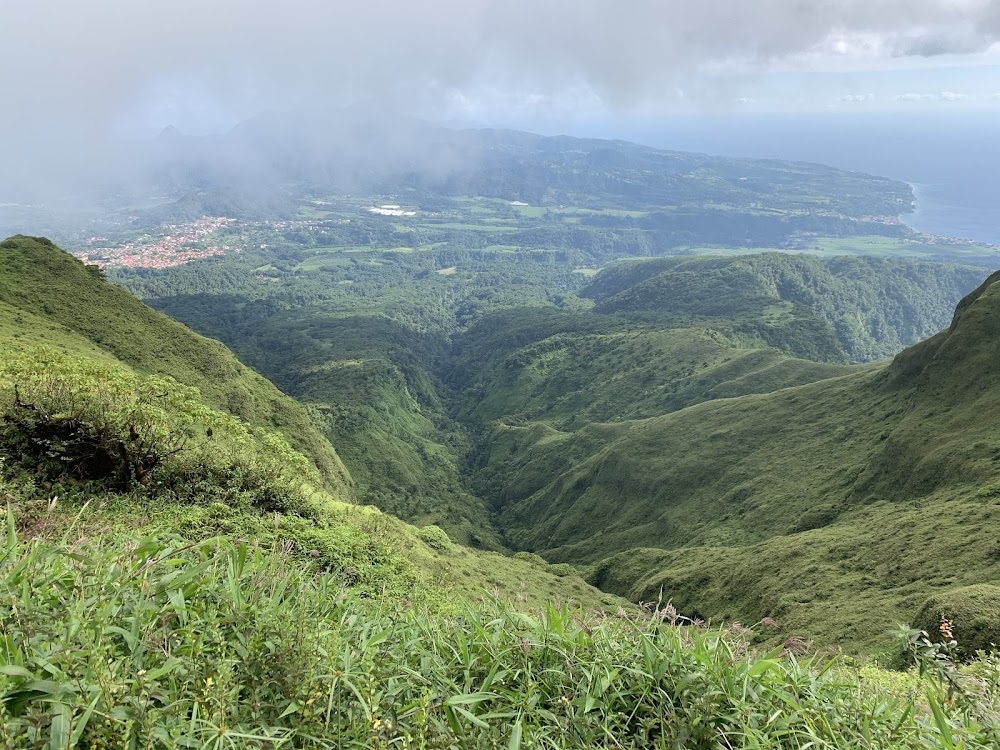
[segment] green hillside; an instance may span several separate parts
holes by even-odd
[[[595,298],[597,311],[736,319],[759,310],[780,310],[782,305],[806,308],[828,324],[849,361],[860,362],[888,358],[904,347],[940,331],[955,300],[986,277],[981,268],[859,257],[837,257],[823,260],[812,256],[769,253],[742,257],[668,258],[617,264],[601,273],[583,295]]]
[[[459,416],[466,423],[485,424],[498,420],[539,421],[564,429],[576,429],[593,422],[606,422],[648,417],[671,412],[702,401],[769,391],[853,372],[855,368],[837,363],[843,357],[835,348],[831,355],[835,362],[814,362],[796,358],[761,342],[755,342],[722,321],[715,323],[674,321],[671,326],[631,321],[619,316],[561,314],[544,310],[524,310],[496,316],[475,326],[457,340],[452,382],[464,388]],[[782,321],[771,320],[772,327],[782,326]]]
[[[330,443],[318,431],[306,410],[237,360],[225,347],[150,309],[44,239],[16,237],[1,243],[0,318],[0,482],[20,525],[34,535],[56,538],[73,523],[83,536],[173,533],[197,540],[220,534],[286,545],[306,564],[337,572],[373,594],[384,589],[437,605],[454,596],[474,596],[493,588],[533,602],[574,600],[596,605],[606,598],[564,569],[551,573],[545,561],[474,552],[454,544],[439,528],[418,529],[373,509],[353,505],[354,485]]]
[[[615,264],[599,274],[580,299],[572,295],[559,264],[540,264],[532,275],[485,259],[453,275],[432,274],[433,259],[390,258],[338,268],[321,277],[305,272],[252,286],[244,298],[231,283],[212,293],[231,265],[208,263],[204,292],[193,270],[169,272],[143,283],[148,290],[183,288],[187,293],[149,300],[217,336],[309,409],[310,428],[288,432],[299,448],[304,434],[338,446],[360,500],[418,525],[438,524],[458,543],[486,549],[522,549],[586,569],[593,583],[635,600],[667,596],[691,614],[747,620],[781,614],[788,629],[861,652],[884,647],[884,629],[895,620],[911,620],[932,592],[984,582],[993,565],[988,556],[948,575],[954,556],[945,548],[899,549],[872,540],[873,529],[890,528],[893,541],[914,538],[897,527],[896,515],[872,522],[881,502],[913,502],[911,488],[945,473],[931,459],[906,453],[924,442],[907,431],[928,423],[913,386],[885,388],[884,366],[845,364],[880,357],[947,325],[946,310],[985,276],[978,268],[866,258],[821,259],[773,254],[732,258],[666,258]],[[866,565],[937,571],[925,583],[885,580],[868,609],[882,624],[860,637],[823,611],[824,596],[841,597],[845,621],[851,618]],[[828,555],[817,562],[789,568],[788,575],[821,593],[788,615],[789,602],[808,597],[782,575],[764,575],[785,545],[816,537],[804,556]],[[115,315],[94,301],[93,337],[105,336],[102,350],[146,372],[156,365],[151,346],[120,344],[95,321]],[[989,441],[960,424],[942,455]],[[734,582],[721,569],[733,563],[761,580],[755,586]],[[950,544],[964,522],[959,512],[934,543]],[[674,574],[677,551],[697,574],[692,580]],[[95,284],[94,273],[57,254],[72,272]],[[937,499],[926,510],[906,522],[916,526],[931,521]],[[886,556],[862,564],[851,555],[885,549]],[[181,326],[172,327],[182,342],[202,341]],[[844,538],[859,541],[853,553],[836,551]],[[121,304],[152,315],[120,291]]]
[[[511,462],[502,518],[518,541],[530,541],[518,523],[557,476],[551,510],[578,495],[596,511],[612,486],[629,491],[584,537],[571,541],[590,521],[578,506],[556,526],[537,505],[539,529],[566,543],[548,553],[589,562],[594,582],[656,603],[637,608],[532,553],[481,552],[456,544],[437,526],[414,527],[376,509],[343,502],[352,487],[332,448],[308,421],[371,446],[408,445],[425,463],[458,461],[460,445],[435,458],[434,446],[472,438],[444,410],[458,395],[430,370],[447,368],[454,381],[485,383],[486,368],[380,319],[315,319],[299,339],[280,314],[268,334],[299,355],[286,375],[314,407],[308,413],[214,343],[140,304],[46,241],[19,237],[0,244],[5,271],[0,281],[0,492],[5,504],[0,542],[0,739],[7,748],[174,747],[633,748],[993,748],[1000,738],[993,696],[1000,692],[995,660],[968,651],[989,639],[995,588],[982,580],[999,546],[987,546],[1000,452],[987,415],[997,406],[991,352],[1000,316],[1000,274],[965,300],[949,330],[876,369],[809,362],[705,326],[631,328],[635,323],[603,314],[523,312],[483,324],[481,344],[503,360],[520,351],[529,365],[569,344],[560,378],[591,362],[594,375],[620,356],[658,360],[662,377],[684,383],[692,363],[703,369],[670,401],[647,400],[637,410],[678,409],[664,416],[559,430],[540,421],[497,423],[491,449]],[[699,523],[724,506],[702,497],[684,519],[696,537],[671,549],[614,547],[625,538],[619,519],[645,534],[636,507],[657,490],[647,472],[667,472],[668,489],[712,482],[710,460],[727,454],[735,472],[747,471],[770,447],[775,471],[740,500],[748,517]],[[915,669],[897,674],[847,661],[810,658],[806,635],[862,648],[874,640],[881,612],[920,591],[919,624],[946,633],[937,613],[948,611],[961,644],[941,646],[907,628],[885,653]],[[863,453],[852,483],[828,487],[827,501],[844,489],[844,507],[779,528],[798,501],[787,493],[812,483],[805,457],[828,462],[830,485],[848,447]],[[405,496],[406,474],[382,476],[372,461],[357,490]],[[627,381],[608,384],[593,418],[641,392]],[[572,407],[539,399],[517,407],[556,422]],[[721,398],[768,388],[768,370],[789,382],[837,376],[768,393]],[[710,442],[700,469],[691,450],[669,451],[666,441]],[[697,617],[728,615],[755,624],[708,628]],[[896,568],[862,567],[875,551]],[[362,344],[375,332],[382,342],[366,360]],[[508,382],[512,401],[525,383]]]
[[[961,303],[950,328],[900,354],[889,366],[766,394],[700,404],[675,413],[639,421],[591,425],[573,434],[507,425],[496,453],[506,461],[492,475],[506,478],[500,524],[514,544],[556,559],[590,566],[590,581],[614,591],[643,599],[663,593],[683,609],[705,617],[758,619],[767,616],[825,643],[872,647],[893,622],[912,620],[930,594],[996,580],[1000,542],[993,519],[1000,480],[1000,432],[987,416],[997,409],[996,336],[1000,319],[1000,276],[995,275]]]
[[[263,378],[239,362],[224,346],[195,332],[140,303],[131,294],[102,280],[98,267],[87,267],[45,239],[17,236],[0,243],[0,310],[0,339],[7,348],[41,343],[74,353],[117,361],[142,374],[171,376],[180,383],[197,388],[206,404],[227,412],[256,427],[281,432],[293,447],[306,454],[321,472],[326,486],[338,497],[351,497],[351,478],[331,445],[312,425],[305,410]]]
[[[818,531],[857,510],[841,488],[861,477],[873,447],[905,413],[910,395],[902,391],[862,399],[885,366],[848,364],[891,354],[948,324],[956,302],[985,278],[983,269],[867,258],[820,259],[774,253],[747,257],[664,258],[615,264],[599,273],[580,298],[571,293],[558,263],[456,260],[460,270],[444,276],[429,269],[452,258],[388,256],[315,274],[307,270],[250,286],[246,298],[218,285],[230,264],[207,263],[203,291],[193,269],[166,273],[139,284],[146,292],[187,290],[148,300],[227,342],[240,356],[310,408],[314,424],[335,444],[354,478],[359,499],[416,524],[435,523],[457,542],[487,549],[522,549],[589,570],[592,582],[635,600],[658,598],[662,556],[676,549],[699,549],[692,597],[679,582],[664,588],[664,595],[699,615],[749,620],[769,614],[761,604],[803,595],[795,590],[740,586],[734,594],[722,569],[707,583],[701,573],[753,546]],[[914,585],[914,589],[877,596],[882,624],[861,638],[815,610],[799,609],[786,627],[857,652],[883,648],[887,625],[912,618],[931,590]],[[852,617],[857,581],[832,565],[817,565],[817,587],[844,586],[845,618]],[[945,550],[936,550],[942,571],[955,559]],[[981,582],[982,567],[972,566],[966,583]],[[740,558],[748,572],[769,570]],[[769,576],[776,588],[788,584],[783,577]]]

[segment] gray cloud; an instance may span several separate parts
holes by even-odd
[[[5,0],[0,6],[0,26],[5,36],[0,52],[0,101],[5,102],[0,132],[8,156],[25,168],[48,154],[63,167],[85,171],[102,150],[114,128],[159,107],[177,106],[243,115],[266,109],[320,109],[374,97],[423,114],[441,111],[460,93],[468,98],[494,91],[499,98],[535,95],[538,102],[553,102],[571,88],[595,94],[607,107],[624,108],[672,97],[677,87],[697,91],[711,67],[785,60],[801,54],[844,53],[835,38],[874,34],[893,55],[925,55],[979,49],[1000,38],[1000,4],[994,0],[474,0],[380,0],[88,0]],[[715,86],[725,77],[715,72],[710,78]]]
[[[975,26],[971,25],[943,31],[937,31],[901,37],[894,42],[893,54],[898,57],[933,57],[943,55],[963,55],[986,51],[996,39],[996,29],[991,17],[984,15],[981,23]]]
[[[41,114],[119,116],[158,83],[176,79],[198,82],[203,92],[233,107],[372,95],[401,98],[438,97],[446,90],[492,83],[503,88],[534,87],[552,91],[573,82],[586,83],[608,99],[625,101],[648,94],[698,66],[730,58],[775,59],[814,48],[835,33],[871,32],[888,36],[898,54],[921,55],[980,49],[1000,35],[1000,4],[989,0],[828,0],[807,3],[799,0],[516,0],[383,0],[377,3],[355,0],[168,0],[9,0],[0,11],[0,28],[6,29],[0,87],[5,102],[24,101]],[[914,33],[927,28],[939,29],[932,35]]]

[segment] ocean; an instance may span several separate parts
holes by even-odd
[[[917,198],[915,211],[902,219],[918,231],[1000,245],[1000,113],[960,113],[948,114],[886,114],[848,115],[844,114],[747,116],[743,115],[680,117],[662,121],[607,119],[575,123],[573,134],[629,140],[661,148],[723,155],[808,161],[894,178],[913,184]]]

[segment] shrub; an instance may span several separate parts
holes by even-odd
[[[118,491],[146,488],[188,499],[234,503],[249,502],[269,511],[306,511],[302,482],[319,480],[309,463],[276,435],[252,430],[235,418],[207,407],[200,401],[198,391],[166,377],[143,377],[119,365],[69,356],[40,347],[10,356],[0,363],[0,454],[7,456],[9,467],[32,473],[41,482],[52,484],[98,483],[105,488]]]
[[[436,525],[428,525],[418,529],[417,536],[429,547],[436,550],[442,550],[447,548],[451,543],[451,539],[445,531]]]
[[[548,564],[542,557],[534,553],[522,551],[513,554],[513,559],[524,561],[541,568],[545,568]]]
[[[547,569],[552,574],[560,577],[573,576],[578,575],[578,571],[571,565],[567,563],[559,563],[555,564],[550,564]]]

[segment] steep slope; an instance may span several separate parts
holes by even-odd
[[[909,391],[911,401],[906,414],[887,439],[883,448],[859,482],[856,492],[895,500],[922,496],[944,488],[980,488],[1000,479],[1000,443],[997,438],[997,423],[990,417],[1000,410],[1000,368],[996,367],[1000,335],[1000,273],[996,273],[960,303],[951,326],[946,331],[899,355],[885,374],[885,389]]]
[[[494,448],[507,462],[495,475],[505,478],[501,523],[514,543],[557,559],[592,565],[591,581],[634,597],[664,596],[703,616],[753,619],[768,616],[826,641],[871,647],[894,619],[909,620],[931,592],[991,581],[1000,571],[996,500],[1000,495],[1000,428],[989,416],[1000,406],[1000,382],[995,365],[1000,318],[1000,273],[962,301],[949,329],[899,355],[890,366],[767,394],[711,402],[647,420],[586,427],[574,434],[508,426],[506,442]],[[863,631],[851,626],[862,619],[867,623]]]
[[[331,492],[345,499],[353,494],[351,478],[328,440],[313,427],[304,409],[259,375],[240,363],[222,344],[194,333],[189,328],[142,304],[126,291],[103,280],[97,267],[87,267],[45,239],[17,236],[0,243],[0,313],[0,335],[6,346],[19,347],[30,344],[50,344],[66,351],[118,361],[143,374],[169,375],[181,383],[198,388],[204,401],[257,427],[281,433],[316,465]]]
[[[767,253],[742,257],[668,258],[617,264],[602,272],[582,295],[594,298],[598,312],[736,318],[777,304],[805,307],[826,323],[850,362],[864,362],[891,356],[903,348],[933,334],[945,326],[956,299],[972,290],[987,274],[982,268],[859,257],[839,257],[823,260],[810,256]]]
[[[541,421],[560,429],[578,429],[590,423],[642,418],[668,413],[702,401],[770,391],[854,372],[856,368],[837,363],[842,357],[835,348],[831,353],[835,363],[802,360],[733,330],[737,327],[723,321],[675,321],[673,325],[631,321],[619,316],[585,315],[573,316],[545,310],[524,310],[501,315],[475,326],[456,341],[456,361],[449,382],[465,389],[458,418],[482,426],[498,419],[512,422]],[[774,331],[782,327],[783,321],[776,317],[759,322],[760,329]]]
[[[566,567],[553,569],[541,559],[474,551],[453,543],[438,527],[417,528],[373,508],[350,504],[355,487],[329,442],[313,427],[305,409],[238,361],[225,347],[148,308],[47,240],[19,236],[0,243],[0,490],[17,526],[30,537],[54,539],[99,538],[123,544],[136,534],[162,536],[166,545],[225,537],[273,547],[305,571],[335,573],[361,597],[400,597],[447,613],[463,598],[476,599],[486,591],[533,606],[572,599],[584,605],[615,608],[624,602],[593,589]],[[308,458],[288,447],[301,447]]]
[[[381,315],[339,314],[312,309],[278,313],[228,332],[228,337],[244,358],[312,411],[313,421],[326,437],[336,444],[357,485],[358,499],[418,525],[435,524],[446,530],[456,542],[479,548],[498,550],[505,546],[493,527],[490,511],[482,500],[469,492],[461,478],[460,458],[469,443],[464,431],[449,418],[439,382],[432,374],[433,364],[448,344],[441,334],[422,333]]]

